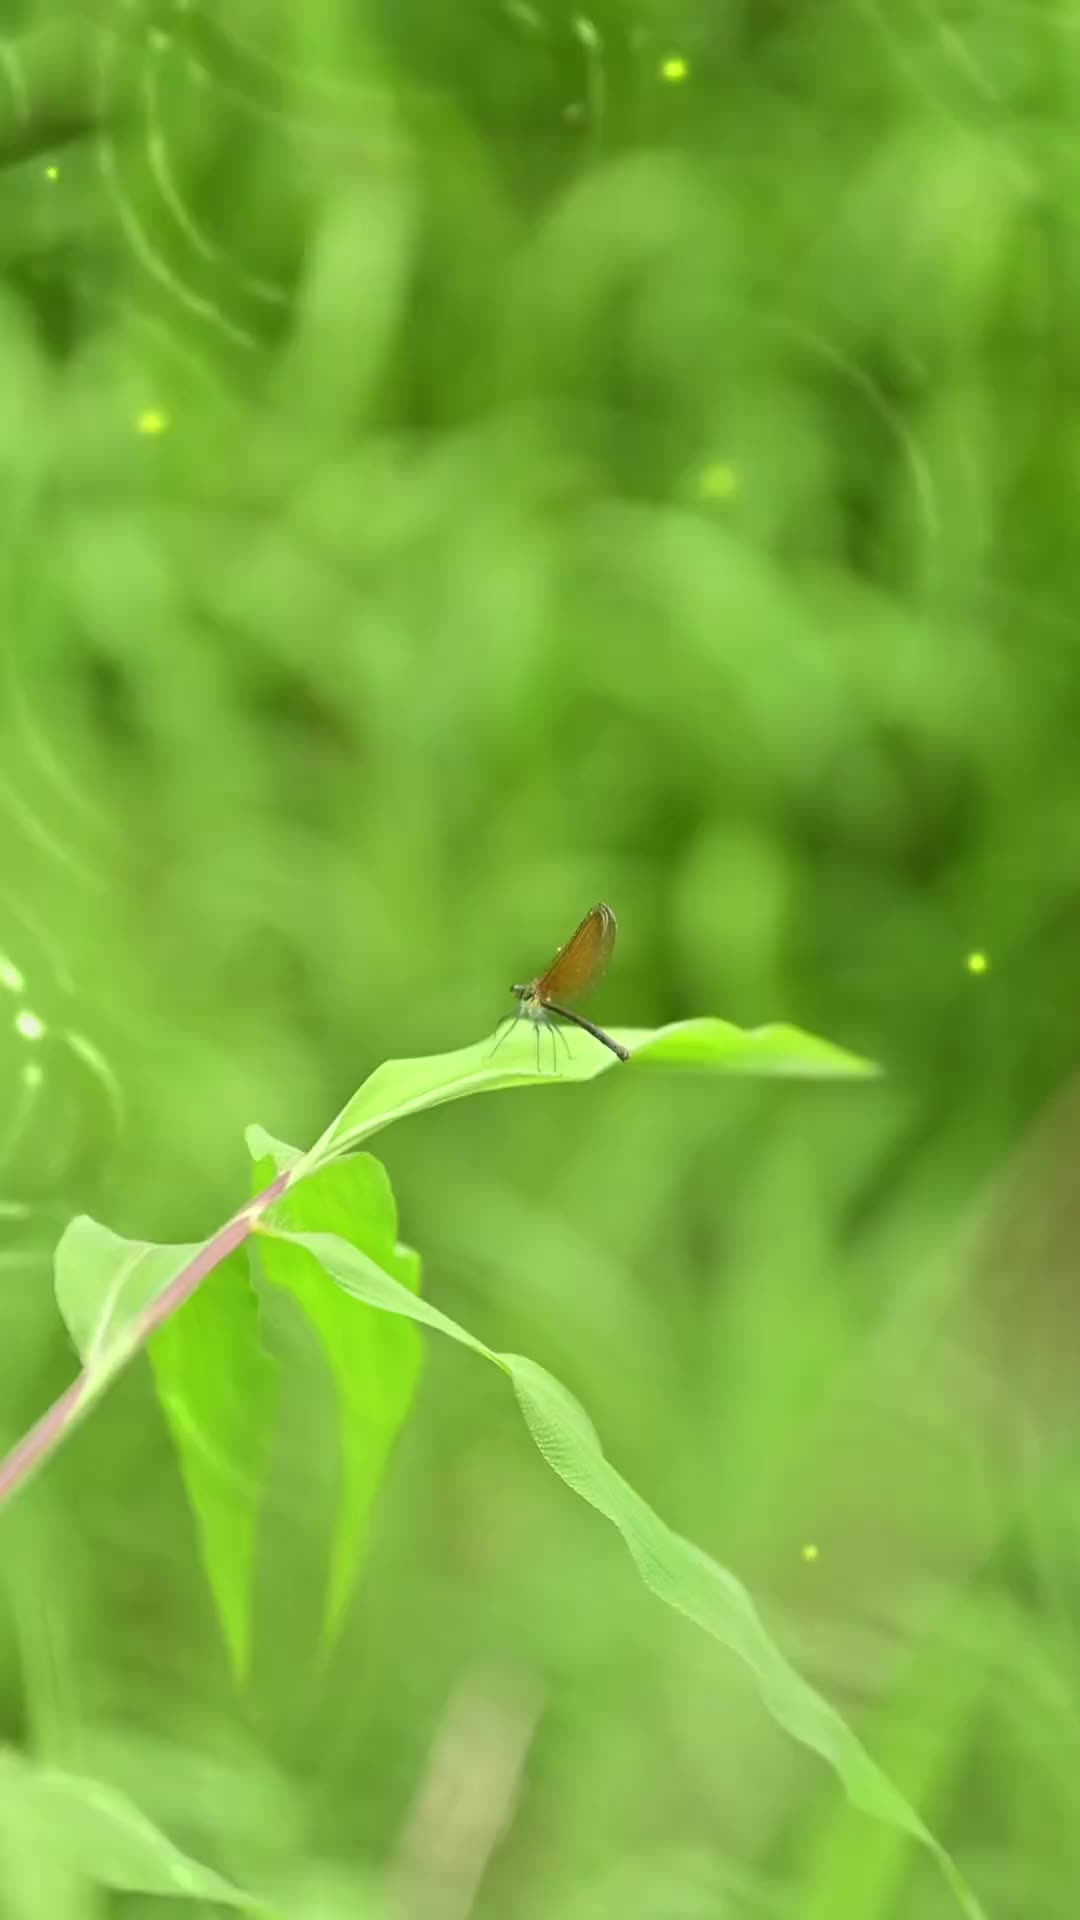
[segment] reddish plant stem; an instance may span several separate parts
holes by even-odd
[[[132,1354],[191,1297],[203,1280],[250,1236],[263,1212],[283,1193],[290,1181],[290,1171],[284,1173],[212,1236],[137,1318],[132,1329]],[[19,1490],[39,1466],[55,1452],[79,1417],[95,1386],[92,1372],[85,1368],[0,1462],[0,1505]]]

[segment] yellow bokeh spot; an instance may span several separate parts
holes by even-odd
[[[169,416],[161,409],[147,408],[143,410],[139,415],[136,423],[138,432],[143,435],[152,436],[159,435],[166,431],[169,425]]]
[[[38,1041],[45,1035],[45,1025],[38,1015],[27,1009],[23,1009],[15,1017],[14,1025],[17,1032],[21,1037],[29,1041]]]
[[[989,956],[983,950],[976,950],[969,953],[966,958],[965,964],[968,972],[974,975],[982,975],[988,972],[990,965]]]
[[[55,164],[50,164],[44,169],[46,179],[54,183],[59,177],[59,167]]]
[[[685,58],[676,55],[666,56],[661,63],[659,71],[662,79],[669,84],[679,84],[685,81],[689,76],[689,64]]]
[[[736,469],[727,462],[712,462],[701,471],[699,482],[700,492],[704,499],[714,502],[726,502],[735,498],[740,491],[740,480]]]
[[[805,1543],[801,1550],[801,1554],[803,1561],[809,1564],[816,1562],[819,1557],[819,1549],[817,1545],[813,1543]]]

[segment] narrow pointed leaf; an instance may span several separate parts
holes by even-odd
[[[653,1592],[735,1653],[751,1670],[766,1709],[791,1736],[820,1754],[835,1770],[854,1806],[906,1833],[933,1852],[967,1920],[980,1920],[980,1906],[949,1856],[835,1709],[796,1672],[768,1633],[747,1591],[733,1574],[666,1525],[608,1462],[587,1414],[561,1384],[541,1368],[520,1356],[494,1353],[446,1315],[410,1293],[363,1255],[331,1234],[290,1234],[353,1297],[423,1322],[476,1351],[510,1375],[530,1433],[544,1458],[572,1489],[607,1518],[623,1536],[641,1576]],[[278,1232],[268,1221],[266,1233]]]
[[[121,1793],[107,1784],[53,1768],[38,1766],[12,1751],[0,1752],[0,1799],[4,1805],[0,1826],[0,1851],[8,1821],[17,1821],[21,1844],[36,1833],[42,1853],[61,1858],[66,1866],[93,1884],[120,1891],[198,1900],[270,1915],[267,1906],[180,1850]]]
[[[327,1287],[317,1259],[303,1247],[270,1235],[260,1236],[259,1247],[268,1278],[293,1294],[321,1338],[337,1391],[342,1493],[331,1554],[325,1625],[329,1635],[336,1630],[356,1579],[368,1532],[371,1511],[393,1444],[411,1408],[424,1350],[414,1326],[378,1312],[357,1309],[338,1289]],[[273,1207],[266,1217],[284,1228],[332,1233],[393,1277],[393,1283],[416,1293],[420,1277],[418,1256],[398,1243],[396,1206],[388,1177],[380,1162],[368,1154],[325,1166],[289,1190]],[[271,1162],[255,1167],[255,1187],[267,1184]]]
[[[555,1071],[536,1066],[535,1036],[525,1020],[494,1053],[491,1037],[454,1053],[385,1062],[369,1076],[304,1161],[305,1168],[350,1147],[393,1122],[430,1107],[476,1093],[528,1086],[549,1088],[568,1082],[586,1081],[606,1072],[624,1073],[663,1069],[725,1075],[866,1080],[879,1072],[874,1064],[825,1040],[783,1024],[744,1030],[722,1020],[704,1017],[654,1029],[612,1029],[612,1035],[630,1049],[631,1062],[623,1064],[607,1048],[579,1030],[568,1033],[571,1055],[561,1054]]]

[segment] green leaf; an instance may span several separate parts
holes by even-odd
[[[195,1899],[268,1914],[265,1905],[178,1849],[118,1791],[103,1783],[51,1768],[38,1766],[11,1751],[1,1751],[0,1762],[0,1850],[7,1851],[17,1835],[20,1846],[31,1845],[89,1881],[116,1890]]]
[[[418,1111],[476,1093],[525,1086],[550,1086],[589,1080],[601,1073],[667,1069],[778,1077],[868,1079],[880,1071],[874,1064],[824,1040],[784,1024],[744,1030],[719,1019],[701,1018],[654,1029],[612,1029],[612,1034],[632,1052],[630,1063],[621,1063],[611,1051],[580,1030],[566,1029],[572,1055],[561,1051],[554,1071],[541,1051],[541,1067],[536,1065],[536,1035],[524,1019],[494,1054],[491,1037],[454,1053],[384,1062],[368,1077],[304,1161],[305,1169],[346,1150],[383,1127]]]
[[[246,1143],[252,1161],[257,1163],[267,1159],[272,1163],[273,1173],[269,1177],[289,1171],[302,1157],[301,1150],[281,1141],[257,1124],[251,1124],[245,1130]]]
[[[877,1065],[828,1041],[787,1024],[774,1024],[746,1030],[718,1018],[697,1018],[654,1030],[620,1030],[617,1036],[631,1050],[634,1061],[654,1067],[692,1069],[750,1076],[804,1079],[874,1079],[881,1073]]]
[[[249,1661],[256,1526],[270,1431],[276,1369],[258,1340],[258,1304],[248,1279],[246,1256],[235,1251],[154,1334],[148,1350],[158,1396],[176,1447],[181,1474],[195,1515],[207,1573],[235,1669],[243,1676]],[[60,1310],[91,1379],[93,1398],[142,1344],[138,1317],[200,1250],[197,1245],[161,1246],[125,1240],[83,1216],[68,1227],[56,1252],[56,1295]]]
[[[259,1244],[268,1278],[293,1295],[320,1336],[337,1388],[342,1479],[341,1502],[332,1545],[325,1622],[328,1636],[337,1629],[355,1581],[366,1541],[372,1507],[393,1444],[410,1410],[424,1350],[414,1328],[376,1312],[359,1312],[339,1291],[327,1287],[316,1259],[300,1245],[262,1235]],[[420,1276],[418,1256],[397,1241],[396,1203],[383,1165],[370,1155],[361,1155],[324,1167],[286,1192],[265,1217],[282,1228],[334,1234],[369,1258],[413,1294],[418,1290]],[[268,1162],[255,1168],[256,1188],[267,1184]]]
[[[241,1679],[249,1670],[256,1537],[276,1391],[276,1366],[260,1342],[257,1300],[250,1283],[246,1253],[234,1253],[154,1335],[148,1350],[159,1398],[177,1449],[181,1473],[197,1522],[205,1566],[235,1669]]]
[[[90,1379],[94,1396],[128,1361],[143,1343],[138,1317],[200,1250],[198,1244],[169,1246],[123,1239],[87,1216],[78,1216],[67,1226],[54,1255],[55,1291],[58,1307]]]
[[[271,1237],[285,1240],[308,1251],[322,1269],[355,1299],[438,1330],[508,1371],[505,1360],[421,1296],[412,1294],[398,1281],[379,1267],[361,1251],[326,1232],[286,1232],[276,1227],[268,1215],[265,1224],[258,1230],[260,1242]]]
[[[733,1574],[666,1525],[611,1465],[584,1410],[559,1382],[537,1365],[517,1355],[494,1353],[438,1309],[415,1297],[353,1247],[326,1233],[290,1234],[293,1245],[304,1248],[346,1292],[367,1303],[423,1322],[478,1352],[509,1374],[531,1435],[544,1458],[574,1491],[602,1514],[619,1530],[647,1587],[742,1659],[753,1675],[767,1711],[792,1737],[821,1755],[835,1770],[854,1806],[910,1835],[933,1853],[968,1920],[978,1920],[982,1910],[951,1859],[836,1710],[798,1674],[769,1635],[747,1591]],[[278,1232],[269,1224],[259,1235]]]

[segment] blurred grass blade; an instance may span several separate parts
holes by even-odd
[[[262,1490],[274,1394],[275,1367],[258,1340],[258,1304],[249,1281],[245,1254],[236,1251],[217,1268],[183,1306],[157,1329],[148,1347],[157,1393],[177,1450],[181,1473],[196,1518],[206,1569],[234,1667],[243,1676],[249,1661],[256,1522]],[[70,1223],[54,1256],[58,1306],[90,1378],[89,1405],[142,1344],[139,1316],[199,1251],[198,1245],[159,1246],[125,1240],[84,1215]]]
[[[329,1233],[280,1234],[278,1201],[259,1230],[260,1238],[284,1237],[309,1253],[352,1297],[433,1326],[485,1356],[510,1376],[529,1430],[543,1457],[573,1490],[605,1516],[621,1533],[644,1581],[654,1593],[722,1643],[750,1668],[768,1712],[793,1738],[820,1754],[835,1769],[853,1805],[909,1835],[933,1852],[967,1920],[980,1920],[981,1908],[952,1861],[914,1809],[872,1759],[840,1714],[796,1672],[767,1632],[748,1593],[735,1576],[665,1524],[612,1467],[585,1412],[557,1380],[524,1357],[492,1352],[454,1321],[408,1291],[354,1247]]]
[[[558,1072],[536,1071],[535,1036],[525,1021],[493,1057],[491,1037],[453,1053],[384,1062],[365,1081],[304,1161],[306,1168],[348,1148],[395,1121],[427,1108],[476,1093],[523,1086],[550,1087],[569,1081],[586,1081],[608,1071],[668,1069],[768,1077],[870,1079],[880,1071],[874,1064],[830,1042],[785,1024],[745,1030],[717,1018],[701,1018],[654,1029],[610,1029],[612,1036],[629,1048],[633,1059],[625,1066],[606,1048],[578,1031],[571,1036],[572,1053],[561,1059]]]
[[[198,1900],[262,1914],[270,1920],[271,1909],[180,1850],[121,1793],[107,1784],[49,1767],[39,1766],[12,1751],[0,1752],[0,1856],[17,1844],[21,1850],[29,1845],[91,1883],[117,1891]]]
[[[338,1626],[355,1581],[367,1536],[370,1513],[393,1444],[411,1407],[424,1353],[415,1326],[377,1312],[360,1310],[337,1289],[327,1287],[317,1260],[303,1246],[262,1235],[256,1243],[269,1279],[292,1294],[319,1335],[337,1389],[337,1421],[341,1466],[341,1491],[331,1551],[325,1626],[331,1636]],[[274,1221],[294,1228],[338,1234],[415,1294],[420,1280],[419,1257],[398,1242],[396,1206],[388,1177],[380,1162],[368,1154],[322,1168],[275,1203]],[[268,1158],[255,1165],[255,1188],[261,1191],[273,1176],[274,1161]]]

